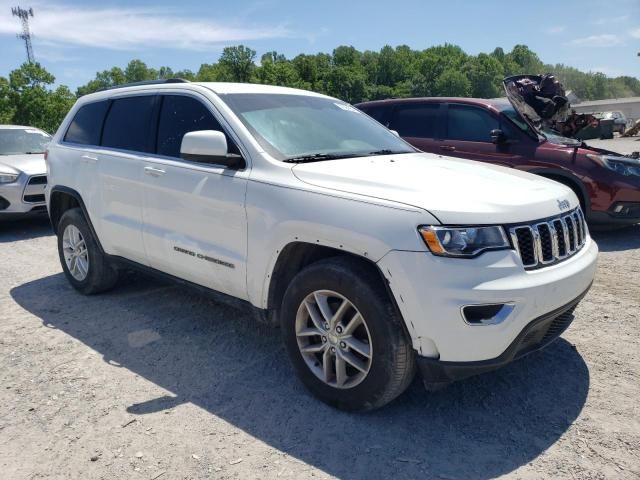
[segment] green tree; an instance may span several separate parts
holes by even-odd
[[[14,113],[15,109],[13,105],[11,96],[10,95],[10,85],[8,80],[4,77],[0,77],[0,124],[6,124],[11,123]]]
[[[27,125],[37,127],[49,132],[53,133],[75,101],[75,97],[66,86],[61,86],[52,91],[49,86],[55,82],[55,77],[45,70],[39,63],[31,64],[25,63],[19,68],[11,72],[9,78],[7,95],[13,112],[11,116],[11,123]]]
[[[471,84],[465,74],[457,70],[449,69],[445,71],[436,79],[434,87],[434,94],[437,96],[442,96],[465,97],[469,96],[471,92]]]
[[[229,72],[231,81],[240,82],[250,82],[254,71],[256,67],[254,62],[256,54],[256,51],[242,45],[233,47],[227,47],[223,49],[223,52],[219,60],[219,64],[221,68],[225,69]]]

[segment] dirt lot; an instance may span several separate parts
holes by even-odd
[[[589,479],[640,478],[640,227],[595,236],[601,246],[600,267],[594,286],[576,312],[576,321],[564,336],[546,349],[498,372],[462,382],[439,394],[426,394],[417,381],[405,395],[385,409],[364,416],[339,413],[313,399],[292,376],[277,330],[257,326],[248,313],[217,304],[187,291],[137,275],[129,275],[117,290],[101,296],[83,297],[73,291],[60,272],[54,240],[45,222],[0,224],[0,477],[4,479],[69,478],[80,479],[329,478],[359,479],[418,478],[428,479],[545,478]]]

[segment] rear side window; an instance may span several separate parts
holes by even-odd
[[[83,105],[75,115],[64,137],[64,141],[74,143],[86,145],[99,145],[101,132],[105,114],[108,108],[109,103],[107,100]]]
[[[164,95],[162,100],[162,104],[158,126],[156,154],[180,158],[180,149],[183,136],[190,131],[210,130],[222,131],[221,126],[208,109],[199,101],[191,97],[176,95]]]
[[[386,126],[388,125],[388,114],[389,108],[384,106],[375,106],[371,107],[359,107],[362,111],[376,120],[380,123]]]
[[[426,104],[404,105],[397,105],[393,120],[389,128],[398,132],[401,137],[428,138],[437,138],[439,129],[438,126],[440,105],[436,103],[431,104],[425,103]]]
[[[448,108],[448,119],[447,121],[448,139],[455,140],[481,142],[492,142],[490,134],[491,130],[500,128],[498,119],[485,110],[477,107],[451,104]]]
[[[146,96],[137,96],[117,99],[113,101],[106,118],[102,138],[102,146],[127,150],[151,153],[153,149],[151,136],[154,130],[152,120],[154,107],[157,97],[148,95]]]

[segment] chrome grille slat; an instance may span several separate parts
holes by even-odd
[[[580,207],[564,215],[559,215],[546,220],[523,225],[516,225],[509,228],[509,235],[518,255],[526,269],[533,269],[551,265],[566,259],[577,253],[587,241],[588,232],[584,215]]]

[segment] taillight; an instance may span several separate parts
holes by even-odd
[[[49,149],[45,150],[44,155],[44,160],[47,161],[48,157],[48,150]]]

